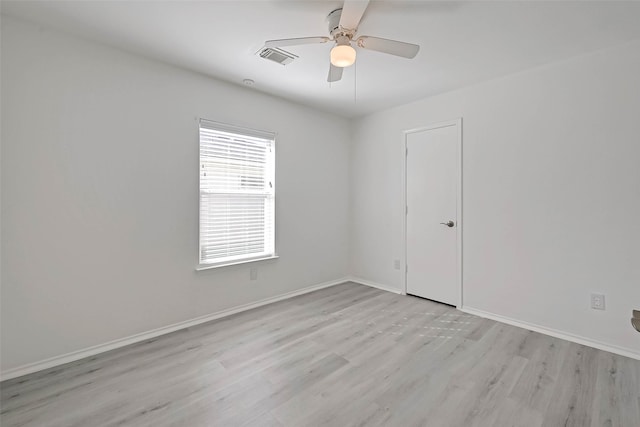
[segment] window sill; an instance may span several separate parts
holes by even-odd
[[[277,255],[273,255],[271,256],[234,261],[226,263],[216,264],[201,264],[196,267],[196,271],[200,271],[218,268],[237,265],[246,264],[261,261],[276,259],[280,257]]]

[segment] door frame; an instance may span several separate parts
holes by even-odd
[[[457,130],[457,174],[456,221],[457,243],[456,241],[457,263],[457,280],[459,287],[459,294],[456,308],[462,308],[463,304],[463,272],[462,255],[463,241],[462,236],[463,232],[462,211],[462,174],[463,170],[462,155],[462,117],[454,119],[430,124],[422,127],[409,129],[402,132],[402,147],[403,151],[402,174],[402,214],[403,234],[402,238],[403,244],[403,262],[405,267],[402,272],[403,278],[403,294],[407,295],[407,274],[408,270],[407,261],[407,160],[408,154],[407,137],[411,134],[446,127],[455,126]]]

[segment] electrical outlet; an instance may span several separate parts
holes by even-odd
[[[394,265],[394,269],[399,270],[400,270],[400,260],[396,259],[393,264]]]
[[[257,280],[258,273],[258,269],[256,267],[252,267],[251,269],[250,267],[250,280]]]
[[[591,296],[591,307],[592,309],[601,310],[605,310],[605,295],[603,294],[598,294],[592,293]]]

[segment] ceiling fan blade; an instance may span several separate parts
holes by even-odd
[[[341,80],[343,72],[343,68],[334,66],[333,64],[330,64],[330,67],[328,76],[327,81],[330,82],[335,82]]]
[[[265,48],[275,48],[287,46],[310,44],[325,43],[331,40],[329,37],[305,37],[301,38],[295,38],[274,40],[270,40],[265,42]]]
[[[419,45],[381,38],[368,36],[361,36],[356,40],[357,46],[362,48],[381,52],[385,53],[410,59],[414,58],[417,54],[420,48]]]
[[[353,30],[357,29],[364,13],[369,3],[369,0],[345,0],[342,9],[341,16],[339,24],[342,28]]]

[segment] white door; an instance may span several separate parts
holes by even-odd
[[[407,202],[406,221],[406,248],[407,270],[406,277],[407,293],[456,306],[460,305],[460,291],[458,261],[457,215],[459,164],[459,130],[460,122],[456,121],[438,127],[412,132],[406,134],[407,157],[406,162],[406,198]]]

